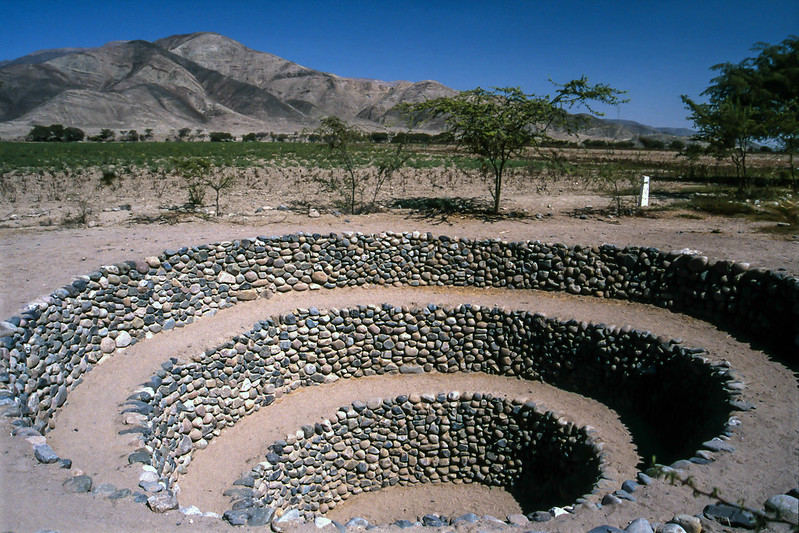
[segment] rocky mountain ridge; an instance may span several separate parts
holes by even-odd
[[[90,131],[102,128],[171,130],[186,127],[206,130],[290,132],[313,126],[324,116],[336,115],[367,128],[378,128],[392,119],[391,109],[399,103],[455,94],[453,90],[433,81],[388,83],[383,81],[345,78],[304,67],[271,54],[250,49],[234,40],[211,32],[168,37],[154,42],[138,41],[112,42],[97,48],[81,48],[46,50],[0,64],[0,131],[19,130],[24,134],[35,124],[61,123]]]
[[[416,82],[347,78],[305,67],[269,53],[253,50],[234,40],[215,33],[202,32],[168,37],[151,42],[140,40],[111,42],[96,48],[70,48],[42,50],[17,59],[0,62],[0,138],[23,138],[34,125],[61,124],[78,127],[91,134],[105,128],[116,130],[153,130],[158,138],[182,128],[205,131],[227,131],[237,134],[266,131],[287,133],[316,126],[323,116],[335,115],[368,131],[401,125],[401,117],[394,109],[398,104],[454,95],[456,91],[432,80]],[[615,123],[594,121],[585,136],[628,141],[643,133],[675,135],[639,125]]]

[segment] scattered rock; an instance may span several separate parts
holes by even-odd
[[[606,525],[602,525],[593,528],[588,531],[588,533],[624,533],[624,530],[612,526]]]
[[[59,459],[58,455],[54,452],[50,446],[46,444],[41,444],[34,446],[34,454],[37,460],[42,463],[49,464],[57,462]]]
[[[776,517],[783,519],[794,525],[799,525],[799,500],[795,497],[785,494],[771,496],[765,503],[765,509]]]
[[[720,503],[708,505],[704,508],[703,513],[706,518],[714,520],[723,525],[753,529],[756,527],[757,523],[754,515],[750,512],[735,506]]]
[[[247,525],[255,527],[270,525],[276,510],[271,507],[252,507],[247,509],[248,513]]]
[[[88,493],[92,487],[92,480],[90,476],[86,475],[77,475],[68,479],[62,484],[68,492],[77,493]]]
[[[365,529],[369,527],[369,522],[361,517],[353,517],[348,521],[344,524],[346,528],[363,528]]]
[[[700,519],[695,516],[685,514],[681,514],[676,516],[668,523],[673,523],[679,525],[684,529],[686,533],[701,533],[702,527]]]
[[[602,505],[617,505],[622,503],[622,500],[620,498],[613,494],[606,494],[602,499],[601,501]]]
[[[507,517],[507,522],[512,525],[519,527],[524,527],[529,526],[530,520],[525,515],[521,514],[512,514]]]
[[[172,493],[164,491],[153,495],[147,498],[147,505],[153,512],[160,513],[164,513],[170,510],[178,509],[179,505],[176,497]]]
[[[650,524],[645,518],[639,518],[632,521],[624,530],[625,533],[654,533],[652,528]]]

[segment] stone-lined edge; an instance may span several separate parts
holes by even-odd
[[[571,293],[642,301],[707,319],[725,329],[752,337],[774,353],[796,360],[799,343],[799,278],[777,271],[750,269],[748,264],[725,261],[711,262],[704,256],[662,252],[653,248],[602,246],[596,247],[490,240],[453,239],[415,232],[399,234],[299,234],[241,240],[165,251],[161,256],[106,266],[63,287],[0,324],[0,383],[4,400],[19,404],[20,419],[14,424],[46,432],[56,409],[62,405],[68,392],[101,357],[137,341],[139,337],[192,322],[197,315],[209,314],[240,301],[282,292],[364,284],[484,286],[567,291]]]
[[[702,355],[702,349],[688,348],[648,332],[546,317],[540,314],[467,305],[444,309],[432,304],[418,310],[386,304],[320,311],[313,307],[258,322],[254,328],[222,345],[196,355],[193,362],[182,364],[173,359],[162,364],[162,369],[132,395],[121,411],[140,415],[139,433],[144,447],[134,454],[149,457],[154,472],[161,474],[160,485],[151,485],[154,491],[171,490],[191,462],[194,449],[204,449],[221,430],[297,388],[374,374],[476,371],[543,381],[599,399],[613,393],[617,402],[642,403],[639,381],[671,372],[660,381],[669,397],[682,396],[675,388],[694,394],[685,401],[702,412],[693,413],[705,424],[704,412],[722,408],[727,416],[743,388],[726,365],[711,365]],[[597,491],[577,502],[602,499]],[[651,389],[653,399],[663,396]],[[701,451],[695,462],[704,460]],[[701,439],[693,444],[702,448]]]

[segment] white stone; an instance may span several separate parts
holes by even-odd
[[[132,341],[130,334],[126,331],[121,331],[115,339],[115,343],[117,348],[121,348],[126,347],[130,345]]]

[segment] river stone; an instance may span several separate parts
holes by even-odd
[[[650,524],[645,518],[639,518],[632,521],[624,530],[625,533],[653,533],[653,530]]]
[[[295,509],[290,509],[281,516],[272,520],[272,528],[275,532],[279,533],[304,522],[299,510]]]
[[[630,494],[634,493],[637,489],[638,488],[638,484],[631,480],[626,480],[622,485],[622,490],[623,490]]]
[[[348,528],[364,528],[364,529],[369,527],[369,522],[363,518],[359,517],[353,517],[343,525]]]
[[[88,493],[92,487],[92,481],[89,475],[79,475],[67,479],[62,485],[68,492],[77,493]]]
[[[100,348],[103,353],[112,353],[116,348],[116,344],[115,340],[109,337],[104,337],[100,343]]]
[[[521,514],[512,514],[507,517],[507,522],[512,525],[519,527],[525,527],[529,525],[530,521],[525,515]]]
[[[680,525],[672,523],[666,523],[660,530],[661,533],[686,533],[684,529]]]
[[[45,444],[41,444],[34,446],[34,454],[37,460],[42,463],[49,464],[57,462],[59,459],[58,455],[52,449],[49,445]]]
[[[615,494],[606,494],[602,499],[601,501],[602,505],[617,505],[622,503],[622,501],[619,497],[614,495]]]
[[[317,516],[314,520],[314,524],[316,528],[321,529],[329,525],[333,524],[332,520],[329,519],[323,516]]]
[[[128,459],[129,464],[141,463],[144,464],[149,465],[151,460],[151,456],[146,450],[142,448],[133,452],[134,453],[129,454]]]
[[[164,513],[170,510],[178,509],[179,506],[177,498],[170,492],[161,492],[147,497],[147,505],[153,512],[160,513]]]
[[[217,278],[218,283],[223,284],[232,285],[230,284],[235,284],[236,280],[235,276],[227,272],[223,271],[224,272],[220,272]]]
[[[132,341],[132,337],[128,332],[123,330],[117,336],[115,340],[115,344],[117,348],[122,348],[126,347],[130,345]]]
[[[430,527],[442,527],[447,525],[446,521],[440,517],[434,514],[427,514],[422,517],[422,525]]]
[[[242,526],[246,524],[249,518],[249,509],[239,509],[237,510],[229,510],[224,512],[223,517],[224,520],[235,526]]]
[[[776,517],[786,520],[790,523],[796,525],[799,523],[799,499],[786,494],[781,494],[770,497],[765,503],[765,509],[775,514]]]
[[[702,443],[702,446],[707,449],[713,451],[719,451],[734,452],[735,448],[731,445],[723,441],[717,437],[716,437],[708,441]]]
[[[478,522],[480,518],[479,516],[473,513],[467,513],[452,520],[452,524],[453,526],[461,522],[472,523],[472,524]]]
[[[248,513],[247,525],[255,527],[260,526],[264,526],[270,524],[275,512],[275,509],[271,507],[252,507],[247,509]]]
[[[197,507],[192,505],[193,506],[183,507],[179,508],[181,513],[187,516],[202,516],[203,514],[201,510]]]
[[[117,488],[113,484],[107,483],[103,483],[98,486],[92,489],[91,493],[108,497],[117,492]]]
[[[673,523],[680,525],[687,533],[701,533],[702,527],[700,519],[695,516],[684,514],[676,515],[676,516],[668,522]]]
[[[706,518],[714,520],[723,525],[730,525],[736,527],[740,527],[748,529],[754,529],[757,524],[754,515],[750,512],[735,506],[721,503],[708,505],[704,508],[703,513]]]

